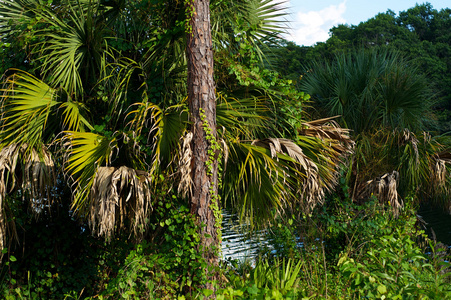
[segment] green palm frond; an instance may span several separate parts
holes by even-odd
[[[160,168],[167,169],[173,160],[178,149],[178,144],[185,131],[188,120],[188,113],[186,107],[183,103],[162,109],[158,105],[148,102],[142,102],[134,105],[134,109],[128,115],[131,119],[128,125],[130,129],[134,131],[136,135],[141,136],[146,139],[148,146],[152,152],[152,160],[151,173]]]
[[[61,101],[63,94],[59,91],[52,88],[42,81],[27,73],[19,70],[15,70],[16,72],[7,78],[1,91],[2,93],[1,98],[3,114],[1,118],[1,135],[3,145],[8,145],[14,143],[23,144],[27,144],[30,149],[44,143],[50,142],[55,136],[61,128],[77,131],[82,130],[85,126],[91,129],[93,128],[82,115],[85,113],[84,106],[69,99],[65,102]],[[60,118],[60,113],[62,113],[63,119]]]
[[[282,33],[286,29],[283,19],[286,15],[284,8],[281,4],[271,0],[250,0],[252,1],[247,1],[249,13],[244,18],[248,23],[249,27],[247,31],[248,38],[252,40],[253,44],[262,43],[266,41],[270,38],[274,37]]]
[[[429,108],[431,104],[430,98],[433,96],[425,78],[418,74],[413,62],[403,59],[397,52],[374,50],[369,51],[361,50],[346,54],[337,55],[332,62],[315,61],[311,63],[301,83],[301,88],[311,95],[315,102],[315,106],[322,117],[330,117],[336,115],[341,115],[341,123],[351,129],[357,134],[361,132],[375,130],[383,126],[389,126],[393,128],[408,128],[412,130],[423,129],[426,124],[426,119],[431,119]]]
[[[102,53],[106,46],[104,37],[105,29],[102,22],[98,22],[96,18],[101,12],[97,11],[98,6],[91,3],[80,3],[76,1],[68,1],[64,7],[57,7],[35,0],[21,0],[8,3],[3,1],[0,5],[1,16],[0,20],[1,28],[0,33],[4,39],[12,38],[16,35],[33,30],[31,39],[24,37],[42,66],[43,73],[48,79],[53,87],[62,87],[72,96],[77,95],[83,95],[84,84],[88,82],[92,86],[98,78]]]
[[[113,157],[114,151],[118,150],[117,145],[117,141],[115,137],[106,137],[98,134],[86,132],[81,132],[67,131],[62,139],[63,146],[67,154],[65,165],[65,172],[74,181],[75,189],[75,193],[73,203],[73,207],[82,211],[86,208],[86,202],[98,168],[106,165],[110,165]]]
[[[233,207],[238,208],[241,218],[246,218],[260,220],[265,220],[273,214],[282,210],[286,207],[300,205],[304,211],[308,211],[324,200],[324,193],[332,187],[335,182],[327,182],[335,180],[336,176],[332,176],[332,179],[327,178],[321,178],[321,174],[318,164],[308,157],[297,143],[287,139],[270,138],[261,140],[256,140],[251,143],[233,142],[229,144],[228,159],[225,169],[223,194],[226,201],[230,199]],[[334,174],[338,170],[332,170]]]
[[[229,134],[225,135],[228,148],[228,159],[225,165],[224,184],[223,194],[226,201],[230,200],[233,207],[238,208],[241,214],[241,218],[253,216],[262,219],[289,206],[300,206],[304,211],[308,211],[324,200],[325,193],[334,189],[337,183],[340,166],[353,151],[354,144],[349,135],[349,130],[340,128],[333,118],[327,118],[304,123],[295,141],[282,138],[269,138],[246,141],[237,139]],[[239,117],[236,122],[239,123]]]
[[[81,131],[81,132],[85,131],[85,127],[90,130],[94,129],[90,123],[85,119],[84,115],[87,110],[84,104],[78,102],[72,101],[70,99],[66,102],[64,102],[60,105],[60,109],[62,109],[63,121],[62,123],[65,129],[72,131]]]
[[[84,85],[87,83],[92,85],[97,81],[101,64],[102,52],[106,47],[106,43],[104,38],[105,32],[105,28],[96,22],[96,8],[92,3],[87,9],[83,9],[80,5],[71,7],[70,22],[61,19],[60,16],[47,9],[37,12],[37,15],[43,19],[50,26],[37,33],[45,37],[45,41],[40,44],[39,50],[44,62],[43,68],[43,72],[51,81],[53,85],[62,87],[71,95],[79,96],[83,95]]]
[[[217,100],[216,115],[217,125],[219,130],[224,129],[232,135],[237,136],[241,136],[245,139],[249,139],[254,136],[270,127],[268,114],[271,110],[265,104],[264,99],[256,97],[241,99],[226,97],[219,93],[216,94]]]
[[[102,69],[102,81],[98,84],[104,84],[106,89],[111,91],[109,99],[109,107],[110,115],[120,118],[122,114],[128,107],[128,91],[136,88],[141,89],[145,89],[141,96],[146,101],[148,97],[146,92],[147,88],[145,82],[141,83],[138,87],[133,86],[134,77],[140,77],[146,80],[146,76],[142,64],[131,59],[130,58],[122,57],[116,60],[114,50],[112,50],[103,57],[102,64],[105,65]],[[115,62],[113,63],[108,63],[109,59],[115,59]]]
[[[418,69],[413,66],[406,68],[404,66],[394,65],[384,73],[379,85],[379,96],[384,100],[381,104],[381,111],[384,111],[383,117],[383,124],[392,128],[400,127],[401,128],[409,128],[412,130],[420,130],[425,127],[425,118],[420,116],[428,115],[428,107],[426,103],[431,101],[430,97],[432,94],[424,77],[420,75]]]
[[[161,41],[153,41],[153,45],[149,49],[144,56],[142,64],[144,71],[148,77],[154,79],[154,83],[162,86],[149,87],[158,90],[160,95],[154,97],[153,102],[169,106],[175,103],[182,102],[187,94],[186,82],[187,80],[187,68],[186,45],[185,34],[181,32],[174,36],[172,33],[166,32],[163,33],[156,31],[154,36],[161,35]]]
[[[222,49],[227,48],[227,51],[236,51],[235,47],[240,47],[236,42],[237,37],[243,38],[253,46],[262,62],[265,60],[265,51],[267,47],[267,43],[285,31],[286,29],[283,18],[286,14],[282,5],[273,1],[267,0],[236,0],[227,2],[221,1],[212,1],[211,7],[212,15],[212,36],[215,47]]]
[[[3,92],[1,96],[3,115],[1,119],[2,123],[1,132],[2,144],[13,144],[11,143],[26,144],[32,148],[43,142],[43,136],[49,124],[49,117],[58,105],[56,90],[50,87],[30,74],[18,71],[18,72],[7,78],[3,87],[0,91]]]
[[[225,202],[230,201],[231,206],[239,211],[241,220],[248,217],[250,221],[255,220],[262,220],[266,218],[276,211],[282,209],[285,199],[284,195],[291,192],[288,183],[292,183],[297,176],[283,176],[289,173],[297,173],[296,169],[291,166],[293,159],[281,155],[278,161],[273,158],[269,149],[245,143],[235,142],[229,143],[229,155],[223,182],[223,198]]]

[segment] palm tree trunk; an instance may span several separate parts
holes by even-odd
[[[210,20],[209,0],[192,0],[191,7],[192,15],[189,22],[189,30],[187,42],[188,68],[188,96],[191,115],[193,137],[192,142],[193,156],[191,174],[193,181],[192,194],[190,204],[190,211],[197,217],[201,239],[201,249],[206,260],[213,269],[218,263],[219,238],[215,226],[216,221],[214,208],[219,209],[217,196],[218,184],[218,150],[209,153],[214,142],[212,138],[216,139],[216,113],[215,86],[213,76],[213,57]],[[213,271],[207,271],[209,279],[214,279]],[[209,284],[206,288],[213,290],[213,285]],[[207,168],[207,164],[212,166]]]

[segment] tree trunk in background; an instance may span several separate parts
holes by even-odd
[[[217,152],[213,158],[208,152],[212,145],[211,140],[208,140],[204,127],[207,121],[210,131],[210,135],[216,137],[216,110],[215,87],[213,75],[213,57],[210,20],[209,0],[192,0],[191,4],[193,11],[192,16],[189,22],[190,27],[187,42],[188,68],[188,97],[191,116],[193,137],[192,144],[193,153],[191,174],[193,181],[192,194],[190,204],[190,212],[196,216],[199,226],[199,230],[201,238],[201,246],[204,250],[204,257],[210,266],[214,267],[218,265],[218,256],[219,238],[215,226],[215,215],[211,205],[213,201],[219,201],[212,196],[217,195],[218,185],[218,169]],[[210,160],[212,164],[212,168],[208,170],[206,162]],[[210,280],[214,278],[213,272],[209,272],[208,276]],[[205,288],[213,289],[212,285],[208,284]]]

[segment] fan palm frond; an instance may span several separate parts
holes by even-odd
[[[6,145],[14,143],[22,144],[26,144],[31,148],[36,147],[54,137],[52,133],[54,129],[59,130],[58,126],[71,130],[82,130],[86,127],[92,129],[92,127],[84,117],[85,110],[83,105],[69,99],[65,102],[61,101],[62,94],[56,89],[52,88],[42,81],[28,73],[18,70],[13,70],[15,73],[7,78],[3,87],[0,91],[2,92],[1,98],[3,115],[1,117],[1,132],[2,144]],[[61,119],[59,113],[62,113],[63,118]]]
[[[54,86],[60,86],[71,95],[75,97],[83,95],[84,88],[84,84],[88,83],[92,85],[97,81],[100,68],[103,50],[106,48],[105,35],[105,29],[102,24],[96,20],[97,8],[93,3],[87,9],[82,8],[81,5],[71,7],[71,13],[69,14],[70,22],[66,22],[50,10],[37,11],[37,15],[47,22],[49,27],[42,30],[41,34],[46,40],[41,43],[39,51],[43,59],[43,73],[48,76]]]
[[[269,149],[257,146],[247,143],[229,142],[229,156],[227,166],[227,171],[224,175],[222,195],[225,202],[230,201],[233,207],[239,211],[241,220],[249,217],[249,221],[267,219],[273,212],[282,209],[286,198],[285,195],[294,192],[295,178],[298,178],[297,170],[291,165],[294,161],[293,159],[281,154],[277,155],[279,161],[273,158]],[[289,172],[292,176],[288,176]]]
[[[2,128],[1,135],[3,144],[17,143],[22,144],[28,143],[29,147],[33,147],[42,143],[44,134],[49,122],[49,116],[58,104],[56,100],[57,96],[56,90],[51,88],[43,82],[32,76],[24,72],[19,71],[6,79],[4,87],[1,90],[2,94],[1,97],[3,114],[2,117]]]
[[[298,176],[295,180],[297,181],[297,186],[294,185],[296,197],[289,200],[296,203],[301,202],[304,211],[309,211],[319,203],[321,203],[324,197],[324,193],[327,188],[319,174],[318,166],[308,157],[304,153],[303,149],[293,141],[279,138],[269,138],[262,140],[255,140],[252,144],[269,149],[273,158],[277,158],[278,155],[284,155],[289,157],[295,161],[294,169],[296,167]]]
[[[277,36],[277,34],[281,34],[286,28],[284,24],[285,23],[283,19],[286,15],[284,6],[279,2],[268,0],[253,0],[249,1],[246,1],[248,5],[248,14],[244,18],[248,23],[249,28],[247,32],[249,38],[256,44],[256,42],[262,43],[273,37]]]
[[[86,202],[88,198],[89,192],[93,184],[97,170],[102,166],[111,164],[112,158],[115,150],[118,151],[116,137],[107,137],[92,133],[70,131],[65,133],[61,140],[67,156],[65,164],[65,168],[66,174],[70,176],[74,182],[75,187],[74,198],[72,206],[77,210],[84,211],[86,208]]]
[[[357,134],[361,132],[374,130],[383,126],[388,126],[392,128],[407,128],[411,130],[423,129],[426,122],[425,117],[431,119],[429,109],[433,95],[424,76],[418,75],[413,62],[403,59],[397,52],[376,50],[367,51],[361,50],[346,54],[337,55],[332,62],[315,61],[308,67],[308,71],[301,82],[301,88],[311,95],[322,117],[329,117],[335,115],[342,115],[340,123],[351,129]]]
[[[323,201],[326,191],[330,191],[337,185],[340,166],[353,151],[354,143],[349,136],[349,130],[340,128],[333,120],[335,118],[329,118],[308,122],[304,122],[295,141],[282,138],[268,138],[248,141],[235,139],[230,135],[226,135],[228,147],[228,160],[225,166],[224,188],[223,192],[225,200],[231,200],[234,207],[238,207],[241,212],[241,217],[257,216],[258,220],[291,205],[301,207],[303,211],[309,211]],[[241,118],[237,118],[237,124]]]
[[[236,51],[236,47],[241,46],[236,41],[241,38],[246,40],[255,50],[262,63],[266,58],[265,51],[268,47],[268,43],[286,30],[283,18],[286,14],[282,5],[274,1],[266,0],[250,0],[246,1],[240,0],[236,0],[231,2],[216,1],[212,1],[211,7],[212,15],[212,34],[214,46],[220,49],[226,48],[229,51]]]
[[[134,104],[134,109],[127,115],[132,119],[128,124],[129,128],[135,132],[139,136],[145,137],[149,146],[153,153],[151,170],[151,174],[160,167],[166,169],[173,160],[174,154],[178,147],[178,142],[183,135],[188,121],[188,113],[184,103],[174,105],[162,110],[158,105],[145,101]],[[144,133],[145,128],[147,131],[147,137]]]
[[[226,131],[235,136],[241,136],[245,139],[249,139],[253,136],[255,136],[264,131],[270,127],[270,119],[268,116],[270,110],[265,103],[263,98],[255,97],[240,99],[226,97],[220,93],[215,94],[217,98],[216,117],[218,128]]]

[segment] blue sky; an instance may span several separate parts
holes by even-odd
[[[290,22],[289,34],[286,38],[295,42],[299,45],[309,46],[319,42],[325,41],[329,37],[328,30],[334,26],[340,24],[348,24],[357,25],[361,22],[373,17],[380,12],[386,12],[389,8],[397,14],[412,7],[417,3],[421,4],[427,2],[431,3],[434,9],[439,10],[446,7],[451,7],[451,0],[431,0],[427,1],[403,0],[317,0],[287,0],[285,5],[289,6],[287,18]]]

